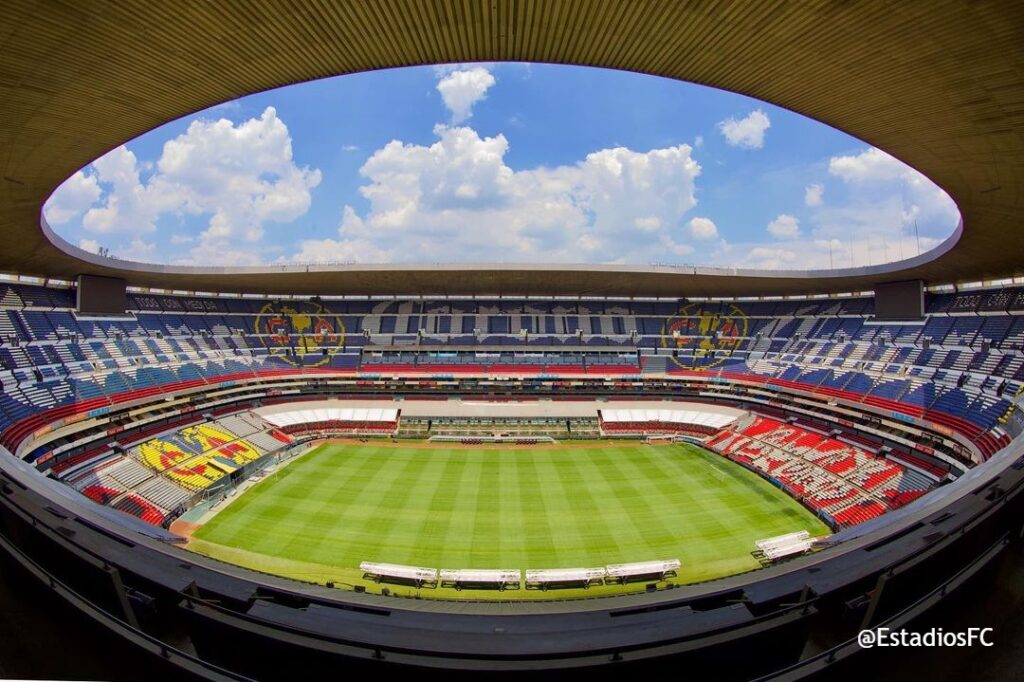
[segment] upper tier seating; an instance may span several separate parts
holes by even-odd
[[[473,373],[550,376],[684,374],[695,372],[727,379],[744,379],[851,400],[868,408],[920,418],[965,435],[987,457],[1011,440],[1006,425],[1015,393],[1024,389],[1024,289],[1009,289],[927,296],[928,316],[923,324],[867,324],[874,302],[869,298],[735,302],[477,300],[308,302],[129,294],[129,316],[117,319],[91,319],[74,313],[72,290],[6,283],[0,285],[0,425],[3,444],[11,447],[53,419],[107,407],[111,404],[240,379],[292,373],[342,372],[444,374]]]

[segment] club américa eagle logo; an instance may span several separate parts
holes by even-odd
[[[345,330],[342,320],[318,301],[287,301],[276,305],[268,302],[256,316],[256,332],[271,354],[292,365],[312,367],[328,364],[331,356],[337,353],[344,340]]]
[[[661,331],[662,348],[688,350],[686,357],[670,357],[671,362],[684,369],[698,370],[708,368],[723,363],[728,357],[729,352],[739,347],[748,331],[748,320],[746,314],[735,304],[726,304],[722,312],[705,311],[698,302],[681,307],[675,315],[667,319]]]

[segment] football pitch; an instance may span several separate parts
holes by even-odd
[[[470,447],[424,444],[333,443],[322,445],[260,481],[206,521],[194,534],[188,548],[213,557],[266,572],[316,582],[380,589],[363,578],[357,567],[363,560],[439,568],[478,568],[525,569],[602,566],[613,563],[679,558],[683,565],[673,583],[692,583],[759,568],[751,554],[755,540],[806,529],[817,537],[830,532],[826,526],[790,497],[756,475],[716,455],[689,444],[596,443],[580,445]],[[577,596],[573,590],[496,592],[437,589],[418,590],[423,597],[490,599]],[[587,595],[636,590],[635,585],[591,587]],[[391,586],[392,593],[413,594],[416,589]]]

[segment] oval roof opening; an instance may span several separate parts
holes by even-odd
[[[114,149],[70,177],[48,200],[43,215],[58,235],[86,251],[125,260],[174,265],[513,263],[704,265],[775,270],[819,270],[880,265],[914,258],[948,239],[960,221],[951,198],[925,176],[881,150],[804,116],[737,94],[659,77],[586,67],[503,63],[402,68],[324,79],[248,96],[167,124]]]

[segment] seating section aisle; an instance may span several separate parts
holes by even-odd
[[[131,489],[134,484],[141,483],[152,476],[144,470],[140,473],[132,470],[132,462],[119,457],[116,461],[101,468],[93,469],[72,482],[73,487],[100,504],[112,507],[136,516],[153,525],[162,525],[167,515],[167,507],[160,507]]]

